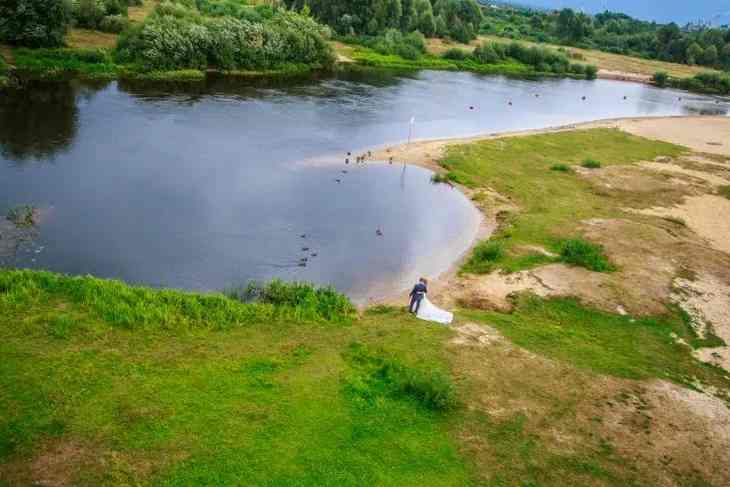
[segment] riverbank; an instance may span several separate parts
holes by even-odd
[[[118,282],[29,271],[0,271],[0,475],[11,485],[38,483],[68,485],[198,483],[277,483],[359,485],[364,481],[388,485],[671,485],[686,482],[719,486],[730,482],[724,465],[730,460],[730,384],[722,360],[727,351],[730,290],[730,257],[717,215],[729,213],[730,152],[718,135],[728,132],[730,118],[625,119],[501,136],[421,142],[378,150],[373,158],[403,161],[438,169],[445,179],[461,186],[487,217],[500,224],[486,251],[464,262],[464,271],[432,286],[433,300],[457,310],[451,329],[418,321],[400,307],[375,305],[354,316],[345,307],[330,318],[312,310],[331,310],[331,299],[311,299],[311,293],[272,293],[285,298],[278,304],[249,305],[221,296],[133,287]],[[566,236],[599,246],[591,261],[578,251],[569,265],[562,260]],[[602,255],[612,266],[598,270],[588,269]],[[289,305],[299,295],[305,310]]]

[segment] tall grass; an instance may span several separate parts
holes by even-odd
[[[353,372],[346,378],[346,390],[366,402],[377,402],[379,397],[386,396],[415,400],[425,408],[436,411],[447,411],[457,406],[455,388],[450,375],[439,369],[424,368],[406,365],[396,358],[380,351],[375,351],[355,342],[344,355],[345,360],[352,366]]]
[[[582,267],[597,272],[610,272],[615,270],[615,268],[604,254],[602,246],[589,242],[585,240],[576,238],[577,239],[569,239],[565,240],[560,243],[560,260],[569,264]]]
[[[321,290],[309,285],[274,283],[267,287],[266,299],[250,303],[243,303],[220,294],[205,294],[163,289],[159,290],[128,285],[119,281],[98,279],[93,277],[74,277],[41,271],[19,270],[0,271],[0,306],[7,310],[18,309],[64,299],[85,306],[102,319],[113,325],[131,329],[142,328],[157,328],[168,329],[201,327],[216,329],[248,324],[255,322],[280,320],[315,321],[341,321],[349,319],[354,313],[354,308],[345,297],[330,289]]]
[[[504,246],[502,242],[498,240],[487,240],[481,242],[476,245],[470,257],[464,266],[463,271],[471,273],[482,274],[490,272],[494,267],[496,263],[504,257]]]
[[[252,283],[245,288],[237,290],[230,290],[226,292],[229,297],[244,303],[255,303],[271,305],[277,308],[285,308],[294,310],[297,317],[309,319],[332,321],[353,315],[355,311],[354,307],[347,297],[339,293],[333,287],[317,287],[308,283],[286,283],[277,279],[266,284]]]

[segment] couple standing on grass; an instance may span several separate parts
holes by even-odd
[[[427,297],[428,290],[427,287],[428,283],[426,279],[422,277],[409,294],[410,298],[409,312],[413,313],[420,319],[437,322],[444,324],[450,324],[453,320],[453,314],[437,307],[430,302]]]

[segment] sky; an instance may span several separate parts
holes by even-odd
[[[695,0],[691,1],[683,0],[520,0],[516,3],[551,8],[560,8],[569,7],[575,9],[582,9],[587,12],[594,13],[607,10],[623,12],[635,17],[646,20],[653,20],[664,23],[672,21],[682,24],[689,22],[695,22],[700,19],[706,21],[710,20],[715,24],[725,24],[730,23],[730,0]]]

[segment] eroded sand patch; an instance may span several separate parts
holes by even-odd
[[[725,155],[730,155],[730,117],[685,117],[677,118],[671,117],[669,118],[645,119],[630,119],[620,121],[618,125],[621,129],[636,135],[652,139],[665,141],[688,147],[698,152],[702,152]]]
[[[658,207],[639,211],[644,214],[662,217],[672,217],[682,221],[699,236],[706,240],[712,247],[723,252],[730,253],[730,200],[716,195],[706,194],[699,196],[687,197],[681,205],[668,208]]]

